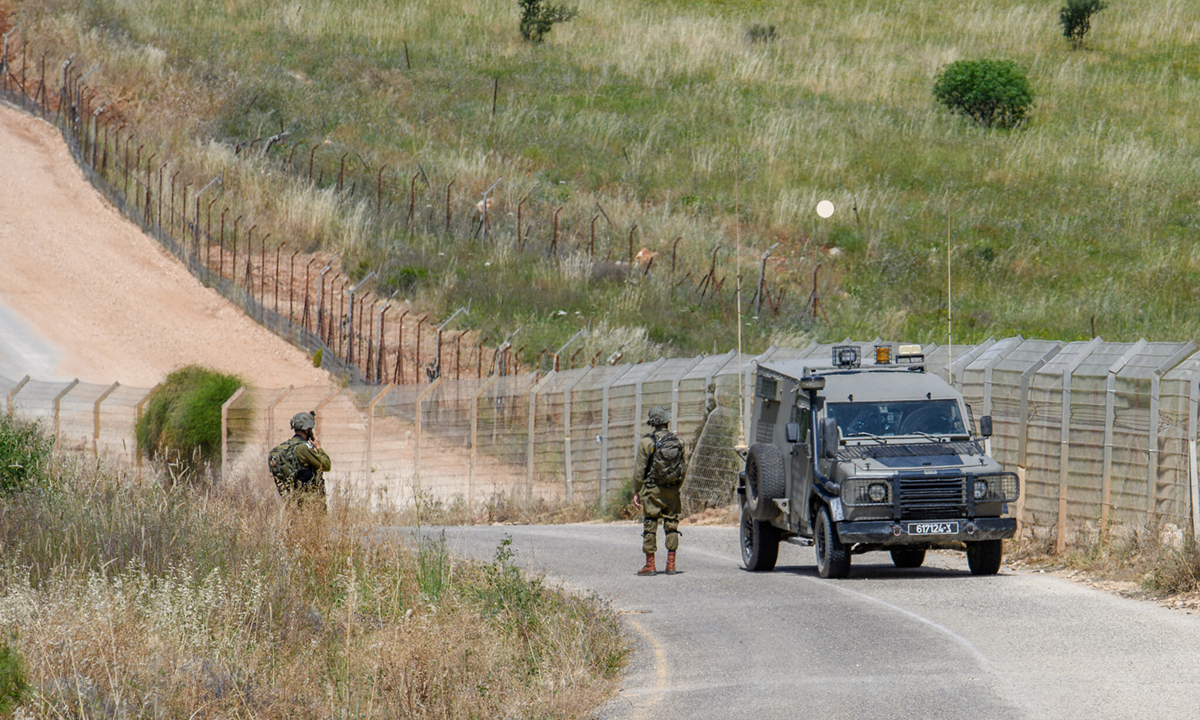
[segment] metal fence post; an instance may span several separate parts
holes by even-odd
[[[97,398],[94,404],[94,419],[93,450],[94,458],[98,461],[98,443],[101,433],[101,404],[113,392],[120,386],[120,382],[114,382]]]
[[[528,430],[527,445],[526,474],[526,502],[530,501],[532,497],[532,484],[535,464],[536,402],[537,395],[546,384],[558,373],[554,370],[550,370],[546,376],[532,385],[529,394]]]
[[[685,367],[682,371],[672,378],[672,392],[671,419],[669,429],[673,432],[678,433],[679,398],[680,386],[680,382],[702,361],[704,356],[695,356]]]
[[[599,494],[598,500],[601,511],[605,510],[608,491],[608,455],[610,408],[610,389],[617,381],[631,370],[634,365],[628,365],[623,369],[618,371],[603,386],[602,403],[600,465]]]
[[[1101,484],[1102,492],[1100,526],[1102,535],[1106,530],[1111,502],[1111,479],[1115,409],[1116,382],[1119,374],[1130,361],[1146,347],[1148,341],[1141,339],[1109,367],[1106,382],[1103,459]]]
[[[1022,373],[1020,382],[1019,401],[1018,433],[1017,442],[1019,491],[1017,505],[1017,528],[1018,535],[1024,525],[1024,505],[1027,494],[1026,483],[1028,436],[1028,413],[1030,384],[1036,372],[1058,353],[1061,348],[1057,347],[1048,351]]]
[[[1169,371],[1195,350],[1196,342],[1190,342],[1154,369],[1151,380],[1150,415],[1148,425],[1148,448],[1149,452],[1147,474],[1147,522],[1152,521],[1158,504],[1159,488],[1158,478],[1160,453],[1158,447],[1158,439],[1161,379]]]
[[[294,389],[290,384],[287,388],[283,389],[279,395],[272,401],[268,405],[266,410],[267,420],[266,434],[265,443],[268,448],[273,447],[275,410],[281,401]]]
[[[566,498],[568,503],[573,501],[573,461],[571,447],[571,395],[575,387],[590,373],[591,369],[587,368],[582,370],[578,376],[567,383],[563,390],[564,465],[565,472]]]
[[[651,373],[665,362],[665,358],[660,358],[651,364],[650,368],[643,372],[639,372],[639,378],[635,384],[634,392],[635,404],[634,414],[632,423],[633,441],[632,447],[636,449],[641,436],[640,434],[641,428],[645,420],[644,410],[642,401],[643,397],[642,391],[644,378]],[[634,367],[640,367],[645,364],[639,364]]]
[[[65,387],[55,398],[53,402],[54,421],[54,437],[56,444],[60,436],[60,414],[61,400],[73,389],[81,382],[76,378]]]
[[[20,391],[31,379],[29,375],[25,375],[10,391],[7,396],[7,415],[12,418],[14,414],[14,400],[16,396]]]
[[[246,387],[242,386],[226,401],[221,405],[221,473],[222,481],[226,480],[228,476],[228,413],[229,407],[241,397],[246,391]]]
[[[1068,520],[1067,495],[1069,478],[1070,442],[1071,387],[1073,374],[1083,362],[1103,341],[1099,336],[1092,339],[1070,363],[1063,369],[1061,377],[1060,438],[1059,509],[1058,514],[1056,552],[1060,554],[1065,551]]]
[[[498,379],[498,375],[490,375],[470,397],[470,457],[468,471],[468,510],[473,508],[474,487],[477,458],[478,418],[478,399],[491,388]]]

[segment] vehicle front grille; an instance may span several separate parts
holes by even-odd
[[[964,476],[951,478],[909,479],[899,479],[898,495],[900,506],[901,518],[918,520],[962,517],[966,516],[966,484]]]

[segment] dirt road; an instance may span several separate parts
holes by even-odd
[[[88,382],[152,386],[177,367],[194,363],[237,374],[252,384],[269,387],[329,384],[328,374],[313,367],[306,354],[270,333],[212,290],[205,288],[174,259],[102,199],[75,165],[58,131],[48,124],[0,104],[0,376],[29,374],[40,379],[75,378]]]

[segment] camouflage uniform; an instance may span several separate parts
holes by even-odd
[[[643,552],[647,554],[655,553],[657,549],[657,532],[659,521],[663,522],[665,534],[665,546],[668,551],[677,551],[679,542],[679,522],[682,510],[680,493],[681,485],[669,487],[657,485],[652,479],[646,477],[647,466],[656,441],[666,432],[666,427],[656,427],[653,433],[642,438],[639,443],[635,463],[634,492],[640,496],[643,508]]]
[[[323,474],[331,469],[331,460],[328,455],[323,449],[314,448],[305,438],[295,435],[283,444],[292,451],[302,467],[310,470],[312,477],[308,479],[297,479],[291,488],[280,488],[281,492],[296,492],[314,494],[324,498],[326,494],[324,483]]]
[[[290,483],[283,483],[276,477],[276,483],[281,496],[288,500],[293,500],[299,505],[303,505],[307,499],[318,499],[318,505],[324,509],[326,493],[323,474],[331,469],[331,460],[324,450],[313,446],[306,434],[312,431],[315,426],[315,416],[310,413],[300,413],[292,418],[291,425],[296,434],[280,446],[285,457],[285,462],[294,470]]]

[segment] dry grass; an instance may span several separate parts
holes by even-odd
[[[596,600],[568,597],[520,574],[504,547],[491,564],[466,563],[449,556],[443,542],[363,543],[378,518],[338,502],[329,515],[264,506],[227,488],[140,486],[119,472],[60,466],[54,484],[43,493],[0,499],[0,635],[15,631],[32,690],[25,709],[39,717],[370,717],[575,717],[607,698],[626,653],[613,614]]]
[[[1052,530],[1040,531],[1036,529],[1022,539],[1010,542],[1006,550],[1006,559],[1011,563],[1081,573],[1090,578],[1111,581],[1133,583],[1155,598],[1200,593],[1200,547],[1191,535],[1170,524],[1152,523],[1141,527],[1116,526],[1103,536],[1097,528],[1084,528],[1069,542],[1066,552],[1060,555],[1056,553],[1056,536]]]

